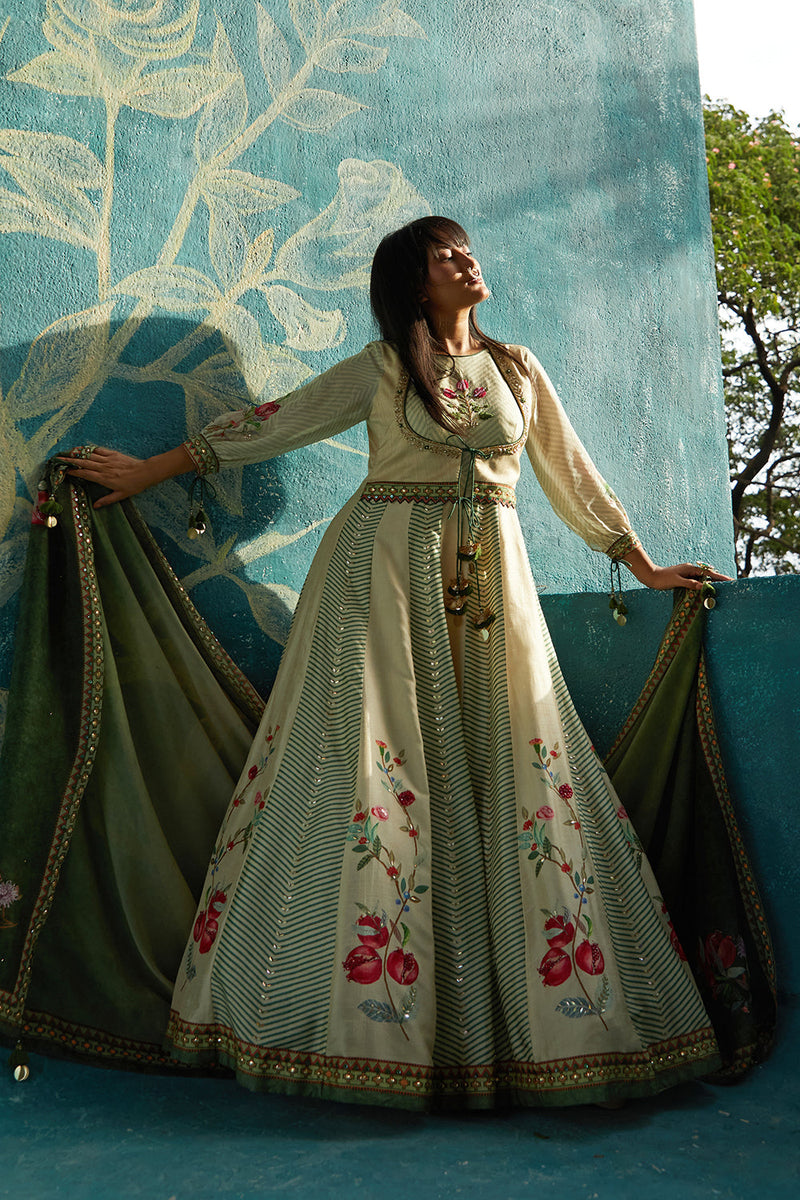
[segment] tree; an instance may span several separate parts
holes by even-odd
[[[722,341],[722,353],[738,575],[800,572],[800,135],[792,133],[779,112],[758,121],[727,104],[706,100],[704,109],[708,171]]]

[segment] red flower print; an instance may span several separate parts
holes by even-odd
[[[359,845],[363,845],[367,844],[367,840],[369,840],[364,836],[363,836],[358,839],[358,843]]]
[[[391,878],[395,878],[399,875],[399,871],[397,867],[394,866],[390,866],[386,868],[387,875]]]
[[[419,973],[419,966],[413,954],[407,953],[398,948],[387,957],[386,964],[388,973],[395,981],[403,985],[409,985],[415,982]]]
[[[558,788],[558,794],[563,799],[568,800],[574,795],[573,790],[570,785],[565,783]]]
[[[382,749],[386,749],[388,745],[384,742],[380,740],[376,740],[376,745]]]
[[[561,947],[551,947],[544,956],[538,968],[538,973],[542,976],[543,982],[546,986],[558,986],[568,979],[572,970],[571,962],[568,954]]]
[[[621,820],[627,820],[628,816],[627,811],[621,804],[616,813],[617,817]]]
[[[468,392],[470,389],[470,383],[465,379],[460,379],[456,385],[456,391]]]
[[[554,819],[555,814],[554,809],[548,805],[542,805],[537,811],[536,815],[537,819],[546,820]]]
[[[737,957],[737,948],[734,939],[718,930],[705,937],[705,952],[703,965],[709,984],[713,987],[716,981],[715,976],[717,972],[724,972],[734,965]]]
[[[354,823],[360,823],[366,820],[367,814],[363,812],[357,812],[354,817],[353,820]]]
[[[216,890],[212,896],[208,905],[208,913],[210,918],[217,920],[227,899],[225,891],[221,890]]]
[[[210,949],[217,935],[218,929],[218,921],[209,915],[205,923],[205,926],[199,942],[199,952],[203,954],[207,953]]]
[[[254,410],[254,415],[260,419],[265,420],[272,415],[279,411],[280,405],[273,401],[257,405]]]
[[[258,773],[258,768],[256,764],[250,767],[248,774],[248,778],[252,781],[256,777]]]
[[[543,738],[535,738],[531,739],[529,744],[534,745],[543,745]]]
[[[388,810],[381,806],[371,807],[371,814],[381,821],[386,821],[389,816]]]
[[[371,984],[377,981],[382,973],[382,962],[381,957],[373,947],[361,944],[350,952],[343,964],[348,980],[363,984]]]
[[[487,393],[487,388],[484,386],[479,386],[474,389],[472,394],[473,398],[477,398],[477,399],[485,397]]]
[[[407,807],[414,803],[416,798],[413,792],[406,790],[399,793],[397,797],[398,803],[403,807]]]
[[[389,930],[384,920],[376,915],[372,914],[364,914],[357,920],[357,936],[363,944],[371,947],[380,948],[384,947],[389,939]]]
[[[571,872],[571,867],[567,862],[562,863],[560,868],[563,873],[570,874]]]
[[[402,759],[395,757],[394,756],[393,761],[398,766],[402,765]]]
[[[599,945],[585,940],[576,948],[575,959],[578,967],[589,975],[601,975],[605,970],[604,958]]]
[[[203,934],[207,915],[205,911],[201,911],[198,915],[195,922],[193,930],[193,939],[195,942],[199,942]]]
[[[523,827],[523,831],[527,831],[532,828],[533,822],[529,819],[524,822]]]
[[[558,949],[567,945],[573,940],[575,931],[572,922],[562,915],[557,915],[549,917],[544,926],[545,934],[551,947]]]
[[[457,393],[453,390],[449,388],[442,388],[441,390],[443,395],[447,398],[452,399],[457,399]]]

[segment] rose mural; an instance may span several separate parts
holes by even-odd
[[[393,162],[324,159],[325,136],[343,122],[358,120],[365,107],[338,86],[350,76],[380,71],[395,39],[425,37],[422,28],[393,1],[336,0],[327,8],[278,0],[249,7],[258,45],[237,55],[229,35],[225,8],[200,0],[48,0],[43,4],[42,50],[5,77],[29,97],[33,88],[75,104],[76,127],[96,126],[82,141],[61,129],[0,129],[0,233],[50,241],[54,250],[48,284],[57,318],[34,336],[16,379],[7,380],[0,431],[0,457],[15,468],[0,474],[0,608],[18,589],[41,465],[54,451],[74,442],[73,431],[99,401],[101,410],[115,399],[115,390],[144,385],[182,402],[184,429],[194,432],[226,411],[247,407],[252,420],[264,420],[275,401],[317,370],[304,356],[343,345],[348,335],[347,309],[366,284],[372,254],[381,235],[431,209]],[[296,592],[253,576],[252,565],[310,534],[321,522],[235,544],[233,538],[218,544],[212,530],[193,542],[186,534],[186,494],[174,480],[141,503],[145,515],[195,566],[183,580],[188,589],[212,578],[227,580],[247,597],[252,618],[265,634],[282,644]],[[329,202],[317,215],[291,223],[302,197],[302,178],[271,178],[270,137],[282,124],[313,140],[318,179],[330,176]],[[140,134],[140,121],[179,127],[186,153],[173,186],[183,188],[174,212],[160,205],[158,188],[136,197],[159,146]],[[162,241],[149,260],[131,263],[131,247],[150,245],[127,234],[125,222],[144,205]],[[220,477],[215,500],[224,514],[242,514],[241,470]],[[77,269],[67,273],[56,247],[60,241],[76,256]],[[352,453],[352,446],[333,442],[326,454]],[[42,113],[70,113],[43,101]],[[182,330],[167,344],[162,330]],[[274,212],[283,234],[271,226]]]

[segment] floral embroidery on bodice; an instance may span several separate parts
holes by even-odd
[[[405,400],[405,419],[411,431],[426,442],[466,445],[487,452],[512,446],[525,436],[526,418],[511,388],[501,374],[490,352],[485,350],[470,356],[442,360],[442,369],[447,371],[440,382],[440,393],[459,426],[459,435],[452,435],[435,421],[424,406],[413,385],[409,385]]]

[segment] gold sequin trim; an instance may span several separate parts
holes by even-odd
[[[83,488],[71,486],[69,492],[75,531],[82,610],[83,670],[82,698],[77,748],[56,821],[55,831],[41,885],[29,924],[21,956],[19,971],[6,1011],[21,1019],[30,983],[36,942],[46,922],[77,819],[78,810],[93,768],[99,738],[104,675],[103,620],[92,545],[89,502]]]
[[[631,531],[616,539],[612,544],[605,552],[611,559],[620,559],[631,550],[640,546],[642,544],[636,534]]]
[[[457,483],[414,483],[386,481],[366,484],[363,489],[361,499],[372,502],[410,502],[426,504],[443,503],[455,503],[459,498]],[[516,504],[515,490],[509,486],[482,482],[476,482],[472,498],[479,504],[494,504],[515,508]]]
[[[220,1025],[194,1025],[183,1020],[173,1011],[166,1036],[184,1061],[200,1064],[215,1059],[235,1068],[238,1074],[280,1085],[294,1082],[300,1091],[305,1084],[361,1093],[366,1097],[382,1095],[450,1098],[516,1092],[536,1092],[543,1101],[562,1092],[642,1085],[673,1073],[682,1078],[701,1073],[693,1064],[707,1063],[710,1072],[718,1065],[717,1041],[710,1027],[656,1043],[639,1052],[588,1054],[540,1063],[506,1062],[450,1067],[439,1067],[359,1057],[350,1059],[255,1045],[238,1039],[231,1029]]]

